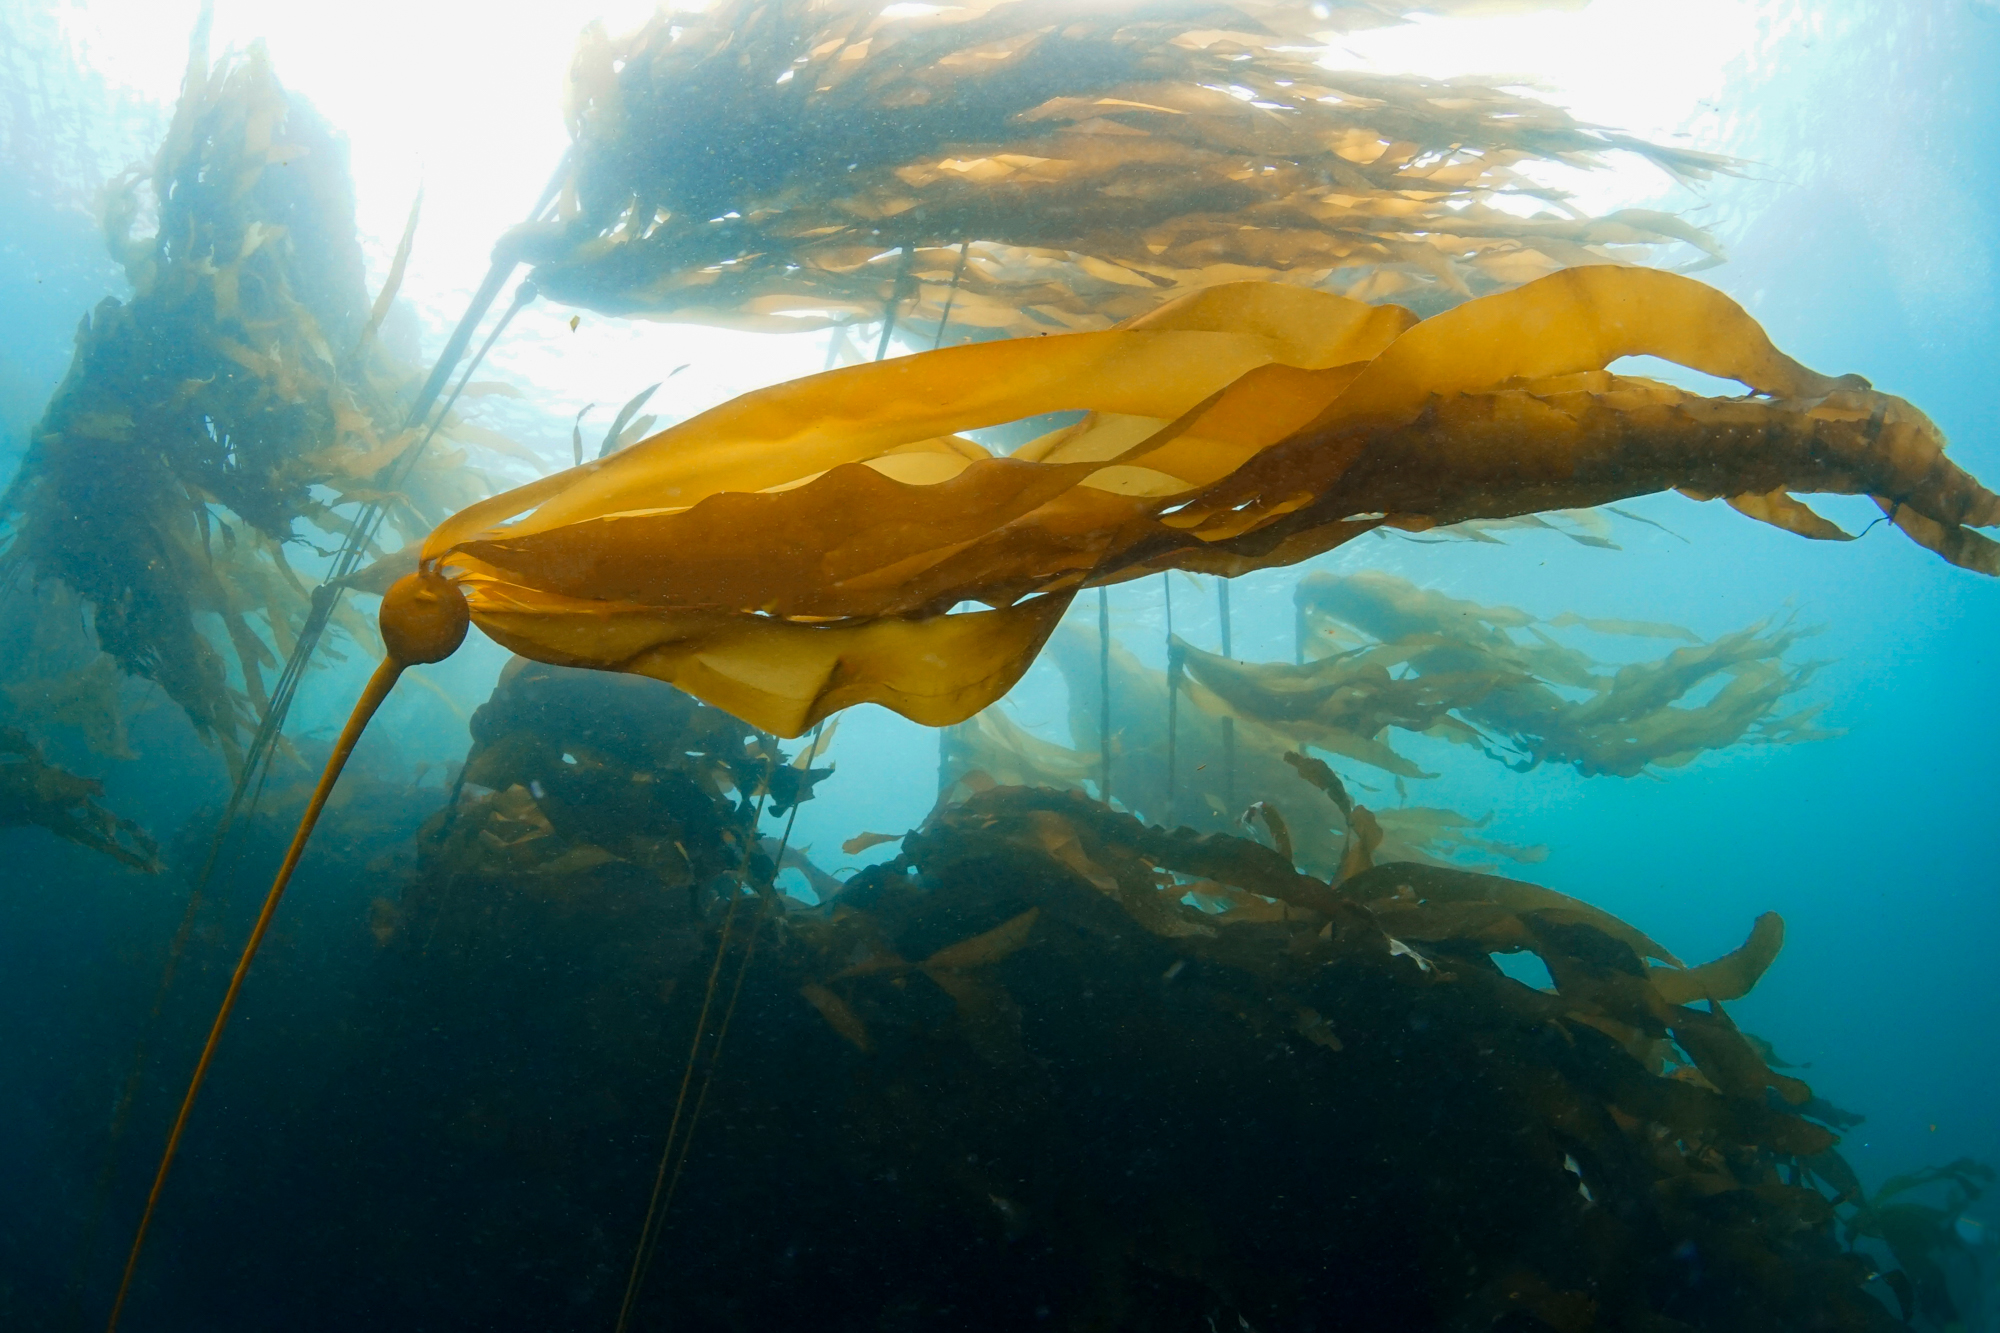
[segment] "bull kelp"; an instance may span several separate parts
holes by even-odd
[[[776,735],[796,735],[841,708],[873,700],[933,726],[964,720],[1020,679],[1078,586],[1179,566],[1229,573],[1295,562],[1390,521],[1407,529],[1615,499],[1674,486],[1732,498],[1743,513],[1811,538],[1827,526],[1792,491],[1872,494],[1899,529],[1956,565],[2000,573],[2000,545],[1972,529],[2000,522],[2000,500],[1945,458],[1942,436],[1918,411],[1851,376],[1832,380],[1784,356],[1735,303],[1689,279],[1639,268],[1570,270],[1418,322],[1409,312],[1267,282],[1195,293],[1134,328],[955,348],[826,374],[746,396],[624,450],[469,507],[425,540],[417,569],[388,587],[379,619],[386,654],[349,717],[241,955],[164,1151],[113,1310],[115,1324],[197,1092],[310,833],[362,731],[407,667],[449,658],[472,626],[534,659],[659,677]],[[1604,369],[1618,357],[1644,352],[1747,384],[1751,397],[1716,400]],[[1079,406],[1091,415],[1010,457],[996,457],[952,432]],[[1369,861],[1367,841],[1353,839],[1345,871]],[[953,615],[969,599],[996,609]]]
[[[1643,209],[1592,218],[1521,170],[1534,162],[1594,165],[1610,152],[1636,153],[1678,178],[1701,179],[1729,165],[1711,155],[1652,144],[1583,123],[1527,95],[1476,85],[1330,69],[1318,58],[1330,37],[1448,6],[1369,3],[1306,7],[1249,0],[1169,6],[1065,6],[1021,0],[929,7],[730,0],[695,13],[667,12],[622,39],[593,28],[574,59],[567,109],[573,141],[561,218],[514,235],[544,291],[559,300],[605,311],[767,328],[878,320],[943,338],[1098,328],[1151,309],[1164,293],[1236,279],[1278,279],[1434,309],[1576,264],[1656,254],[1676,245],[1718,258],[1716,243],[1679,218]]]
[[[618,453],[477,504],[441,526],[423,544],[423,568],[448,572],[483,631],[526,657],[653,674],[787,737],[843,707],[875,701],[931,726],[960,722],[1018,681],[1078,588],[1176,567],[1230,575],[1303,561],[1384,524],[1409,530],[1611,500],[1675,487],[1731,497],[1747,515],[1820,538],[1792,491],[1872,495],[1902,531],[1954,563],[1994,574],[2000,545],[1972,529],[2000,522],[2000,500],[1948,459],[1941,434],[1918,410],[1854,377],[1823,377],[1780,353],[1739,306],[1693,280],[1647,269],[1575,269],[1417,321],[1410,312],[1274,283],[1235,284],[1186,296],[1120,330],[985,343],[838,370],[744,396]],[[1633,354],[1653,354],[1751,387],[1745,398],[1712,398],[1604,369]],[[1002,457],[957,432],[1080,407],[1091,416]],[[952,615],[967,600],[995,609]]]

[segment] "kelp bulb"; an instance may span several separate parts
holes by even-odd
[[[425,569],[401,577],[385,593],[379,613],[379,628],[390,659],[404,665],[435,663],[449,657],[463,643],[471,619],[466,599],[454,583],[435,570]]]

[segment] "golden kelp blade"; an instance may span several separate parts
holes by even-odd
[[[1942,436],[1918,411],[1854,378],[1821,377],[1777,351],[1740,306],[1694,281],[1652,270],[1602,267],[1568,271],[1412,325],[1406,312],[1264,283],[1208,291],[1126,329],[950,349],[836,371],[746,395],[614,455],[473,506],[432,533],[421,557],[464,583],[475,621],[525,656],[661,676],[767,729],[791,736],[838,708],[872,700],[933,724],[959,721],[998,697],[1019,677],[1073,590],[1175,566],[1230,574],[1298,561],[1384,522],[1407,528],[1589,505],[1677,487],[1731,497],[1814,491],[1891,496],[1902,528],[1959,564],[1988,569],[1996,545],[1968,528],[2000,522],[2000,501],[1944,457]],[[1067,408],[1098,415],[1019,457],[995,457],[955,433]],[[1655,354],[1753,388],[1749,397],[1713,399],[1603,369],[1620,356]],[[1007,609],[994,619],[949,614],[966,601]]]
[[[945,726],[962,720],[1004,694],[1030,665],[1069,604],[1069,595],[1043,596],[1014,607],[916,621],[892,618],[819,626],[708,611],[676,612],[634,605],[598,608],[559,595],[540,600],[531,588],[509,587],[502,605],[473,579],[464,585],[469,600],[479,604],[478,624],[491,638],[518,654],[551,664],[619,670],[654,676],[778,735],[797,736],[826,715],[861,702],[876,702],[924,725]]]
[[[1671,1004],[1693,1004],[1703,1000],[1714,1002],[1734,1000],[1748,994],[1775,960],[1784,943],[1784,922],[1776,912],[1766,912],[1759,917],[1744,945],[1708,963],[1683,970],[1654,968],[1649,975],[1655,987]]]

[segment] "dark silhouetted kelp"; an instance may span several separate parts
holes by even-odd
[[[890,863],[864,871],[819,907],[778,898],[782,921],[761,952],[637,1326],[899,1328],[1307,1329],[1891,1329],[1899,1325],[1865,1288],[1874,1266],[1841,1242],[1867,1215],[1839,1196],[1834,1113],[1769,1063],[1721,1010],[1771,963],[1774,916],[1753,931],[1754,964],[1682,968],[1647,935],[1586,904],[1521,881],[1393,862],[1327,881],[1248,839],[1154,828],[1073,793],[997,787],[936,811]],[[607,1326],[644,1189],[633,1168],[659,1133],[674,1043],[687,1028],[738,876],[725,871],[665,893],[651,871],[557,814],[575,797],[546,785],[630,719],[648,737],[727,735],[735,725],[660,686],[519,665],[484,717],[483,752],[541,753],[529,785],[474,786],[454,813],[437,816],[382,949],[326,1125],[350,1156],[307,1163],[274,1196],[336,1171],[344,1184],[304,1226],[350,1253],[352,1280],[328,1294],[340,1317]],[[682,769],[648,740],[622,752],[605,776],[651,790],[719,771],[700,740]],[[507,1282],[439,1286],[437,1271],[505,1253]],[[391,1039],[429,1072],[414,1101],[374,1053]],[[1503,976],[1493,954],[1536,953],[1555,985],[1540,990]],[[709,792],[705,818],[740,838],[748,828],[735,786]],[[660,834],[700,808],[663,803],[633,821]]]
[[[1871,1196],[1863,1196],[1853,1173],[1832,1162],[1829,1183],[1858,1205],[1845,1224],[1849,1240],[1867,1237],[1882,1242],[1898,1267],[1886,1274],[1907,1325],[1920,1317],[1946,1329],[1968,1327],[1967,1316],[1976,1312],[1962,1311],[1953,1297],[1947,1264],[1977,1264],[1958,1223],[1968,1208],[1992,1188],[1997,1175],[1992,1167],[1969,1159],[1960,1159],[1950,1164],[1890,1178]],[[1936,1187],[1944,1187],[1941,1203],[1923,1203],[1910,1196],[1936,1192]]]
[[[0,726],[0,827],[37,825],[62,838],[103,853],[134,868],[150,872],[159,870],[157,846],[137,825],[106,810],[97,801],[103,794],[102,783],[74,775],[46,762],[40,749],[21,730]]]
[[[415,373],[383,349],[376,335],[394,297],[410,237],[373,309],[366,293],[344,143],[308,105],[282,88],[260,46],[210,64],[199,33],[173,122],[150,173],[133,172],[117,181],[106,205],[107,241],[134,288],[129,302],[107,298],[82,321],[71,369],[34,431],[24,464],[0,501],[6,579],[62,584],[92,609],[88,638],[126,673],[155,681],[232,763],[266,706],[267,675],[292,648],[310,597],[285,555],[286,545],[346,530],[339,505],[381,498],[411,534],[480,493],[461,456],[431,458],[391,496],[374,492],[379,472],[411,442],[400,419]],[[153,235],[133,236],[145,188],[159,215]],[[341,623],[365,645],[373,639],[367,620],[349,614]],[[199,623],[209,613],[219,618],[227,643],[219,647]]]

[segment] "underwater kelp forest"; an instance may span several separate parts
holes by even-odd
[[[28,0],[0,18],[0,1187],[0,1326],[7,1329],[1064,1330],[1963,1331],[2000,1329],[1993,665],[2000,657],[1999,341],[2000,13],[1989,0],[964,0],[577,0],[531,7]]]

